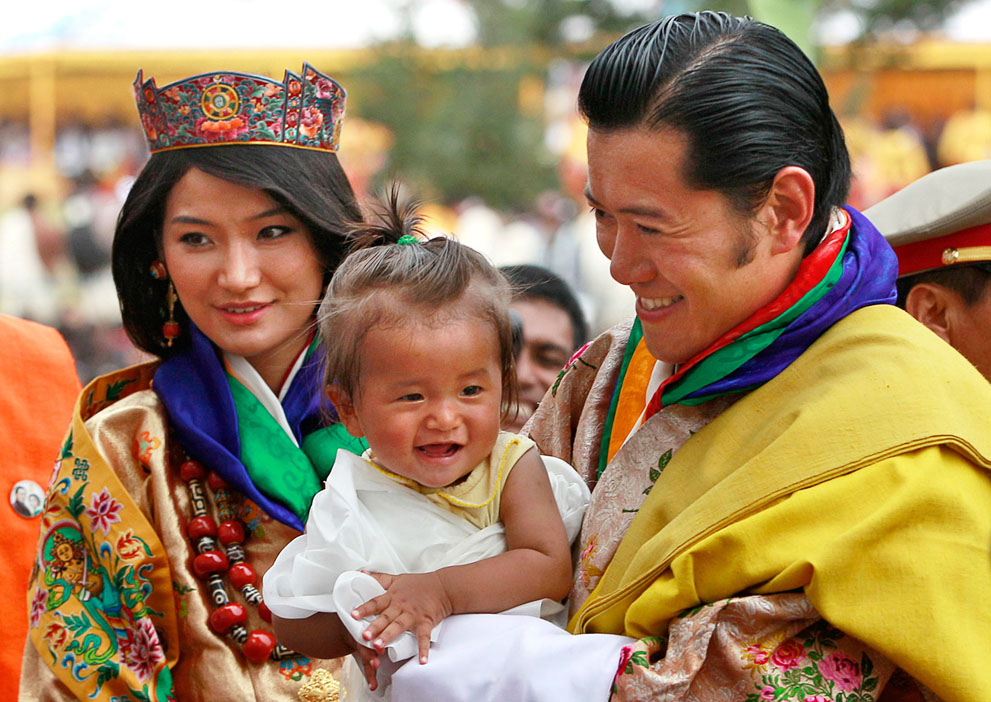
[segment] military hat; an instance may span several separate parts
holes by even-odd
[[[893,247],[899,258],[899,277],[956,265],[989,262],[991,258],[991,159],[949,166],[930,173],[864,211],[864,215],[875,225]]]

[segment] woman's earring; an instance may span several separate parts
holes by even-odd
[[[174,339],[180,335],[180,327],[175,318],[174,310],[177,297],[173,283],[169,280],[167,295],[168,313],[168,317],[162,328],[163,335],[165,339],[167,346],[171,348]]]
[[[173,282],[169,280],[166,296],[168,308],[168,317],[162,328],[162,332],[165,340],[168,347],[171,347],[174,339],[178,337],[180,333],[180,327],[175,318],[175,304],[178,299],[175,290]],[[150,267],[150,273],[152,278],[159,281],[163,281],[168,280],[168,275],[167,270],[163,262],[159,260],[154,260]]]

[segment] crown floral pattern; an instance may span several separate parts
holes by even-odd
[[[287,70],[282,83],[266,77],[234,72],[218,72],[201,74],[157,88],[154,78],[143,80],[143,72],[139,69],[134,85],[136,103],[150,152],[222,144],[271,144],[316,149],[336,152],[339,145],[341,123],[344,115],[346,92],[335,80],[304,62],[301,76]]]

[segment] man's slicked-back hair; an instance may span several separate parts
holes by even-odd
[[[843,204],[848,194],[851,175],[850,161],[842,130],[829,104],[827,91],[818,71],[797,45],[777,29],[754,20],[711,11],[667,17],[634,30],[612,43],[593,60],[583,79],[578,99],[579,110],[593,130],[609,131],[633,128],[680,130],[690,141],[684,178],[691,187],[722,192],[741,213],[752,214],[764,203],[776,173],[785,166],[798,166],[810,173],[815,185],[814,213],[803,239],[808,254],[826,231],[831,208]]]

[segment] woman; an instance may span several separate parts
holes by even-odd
[[[239,699],[292,700],[330,695],[337,662],[310,660],[276,644],[259,592],[260,578],[282,547],[301,532],[312,495],[319,489],[339,447],[362,449],[336,424],[327,427],[319,407],[320,372],[313,329],[315,307],[344,250],[346,225],[361,218],[352,190],[336,158],[345,93],[333,80],[305,64],[301,76],[287,72],[283,82],[233,72],[201,75],[157,89],[153,80],[135,82],[138,107],[152,155],[125,201],[114,239],[113,268],[125,328],[136,345],[162,359],[98,378],[83,390],[47,495],[29,598],[31,627],[21,682],[21,699]]]

